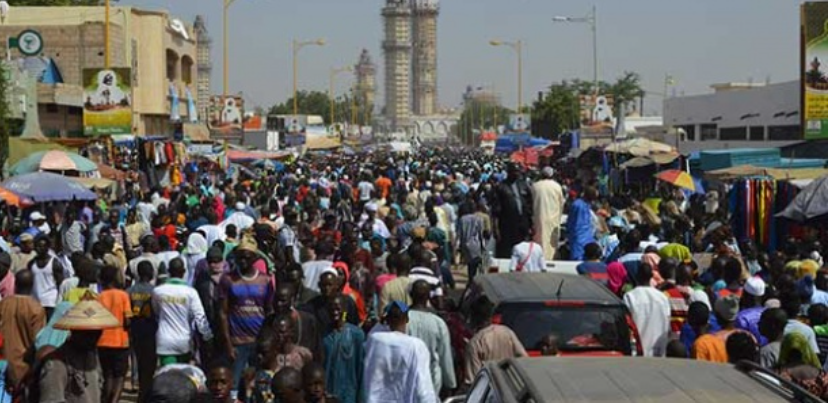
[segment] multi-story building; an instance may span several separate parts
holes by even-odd
[[[693,142],[716,141],[745,142],[756,142],[760,145],[772,141],[797,141],[803,139],[803,134],[800,121],[800,80],[775,84],[753,83],[728,83],[711,85],[714,92],[710,94],[667,98],[663,106],[664,124],[684,134],[685,141]]]
[[[437,88],[437,23],[439,11],[439,5],[438,0],[412,0],[413,18],[412,22],[413,32],[413,113],[417,116],[428,116],[436,114],[438,101]]]
[[[385,115],[390,132],[404,132],[409,128],[412,111],[411,73],[412,65],[411,51],[412,47],[411,26],[412,10],[407,0],[386,0],[386,5],[382,10],[382,15],[384,19],[385,37],[382,45],[385,61]]]
[[[192,28],[171,16],[166,12],[119,6],[110,8],[110,66],[114,68],[131,68],[132,135],[172,135],[176,123],[171,121],[172,89],[180,99],[186,99],[186,89],[197,98],[197,34]],[[68,137],[83,135],[82,121],[83,111],[83,74],[85,69],[105,67],[105,7],[14,7],[0,27],[0,36],[5,38],[16,37],[24,30],[34,30],[42,36],[43,50],[35,57],[53,64],[62,80],[58,83],[38,83],[39,110],[41,126],[45,135]],[[188,116],[187,102],[182,102],[176,115],[185,120]],[[27,59],[16,49],[12,49],[10,58],[25,64]]]
[[[207,122],[209,114],[211,89],[211,77],[212,69],[211,54],[212,40],[208,33],[204,18],[200,15],[194,20],[193,30],[196,35],[197,41],[197,84],[196,86],[198,95],[197,107],[200,121]]]
[[[359,99],[362,104],[368,108],[372,108],[375,103],[376,81],[376,67],[367,49],[363,49],[360,55],[358,62],[355,66],[354,70],[356,78],[356,83]]]

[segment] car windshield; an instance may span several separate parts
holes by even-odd
[[[551,307],[540,304],[509,304],[500,307],[501,323],[511,328],[527,350],[538,350],[540,341],[548,334],[555,334],[559,339],[559,349],[563,351],[579,351],[594,350],[618,351],[626,354],[630,353],[630,334],[623,310],[619,308],[597,307]]]

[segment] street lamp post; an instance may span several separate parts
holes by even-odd
[[[321,38],[316,40],[306,41],[301,41],[293,40],[292,46],[293,50],[293,114],[296,118],[298,114],[297,85],[298,87],[297,70],[297,60],[299,52],[302,48],[312,45],[323,46],[327,43]]]
[[[228,95],[229,79],[229,53],[228,30],[228,10],[230,7],[236,0],[223,0],[223,95],[222,93],[223,98]]]
[[[523,100],[522,96],[523,64],[523,58],[522,53],[523,42],[520,40],[512,42],[497,40],[490,40],[490,46],[506,46],[511,48],[517,53],[518,75],[518,93],[517,114],[522,114],[522,106]]]
[[[350,66],[346,66],[339,68],[332,68],[330,72],[329,92],[330,110],[330,125],[334,126],[335,118],[335,98],[334,94],[335,90],[335,80],[337,75],[341,73],[350,72],[354,69]]]
[[[589,24],[591,28],[593,37],[593,78],[595,94],[599,94],[598,81],[598,57],[597,34],[597,12],[595,4],[590,13],[584,17],[575,17],[557,16],[553,17],[553,22],[564,23],[580,23]]]

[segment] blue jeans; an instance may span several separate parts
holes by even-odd
[[[233,388],[239,388],[241,378],[242,374],[247,366],[254,365],[252,361],[256,354],[256,344],[254,343],[234,346],[236,353],[236,358],[233,365],[233,374],[234,384]]]

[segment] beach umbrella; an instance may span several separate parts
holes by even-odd
[[[0,186],[20,197],[28,199],[36,203],[56,201],[85,200],[94,200],[97,198],[96,194],[87,189],[79,183],[69,178],[64,176],[46,172],[37,172],[13,177],[2,183]]]
[[[796,221],[803,222],[828,214],[828,196],[827,175],[813,181],[798,193],[793,201],[781,212],[776,215],[778,217],[785,217]]]
[[[97,164],[90,160],[75,153],[55,150],[43,151],[36,152],[22,159],[11,168],[9,172],[13,176],[42,171],[65,171],[92,172],[98,169]]]
[[[691,175],[683,171],[677,170],[667,170],[654,175],[657,179],[668,183],[674,186],[688,190],[695,192],[697,190],[696,185]]]

